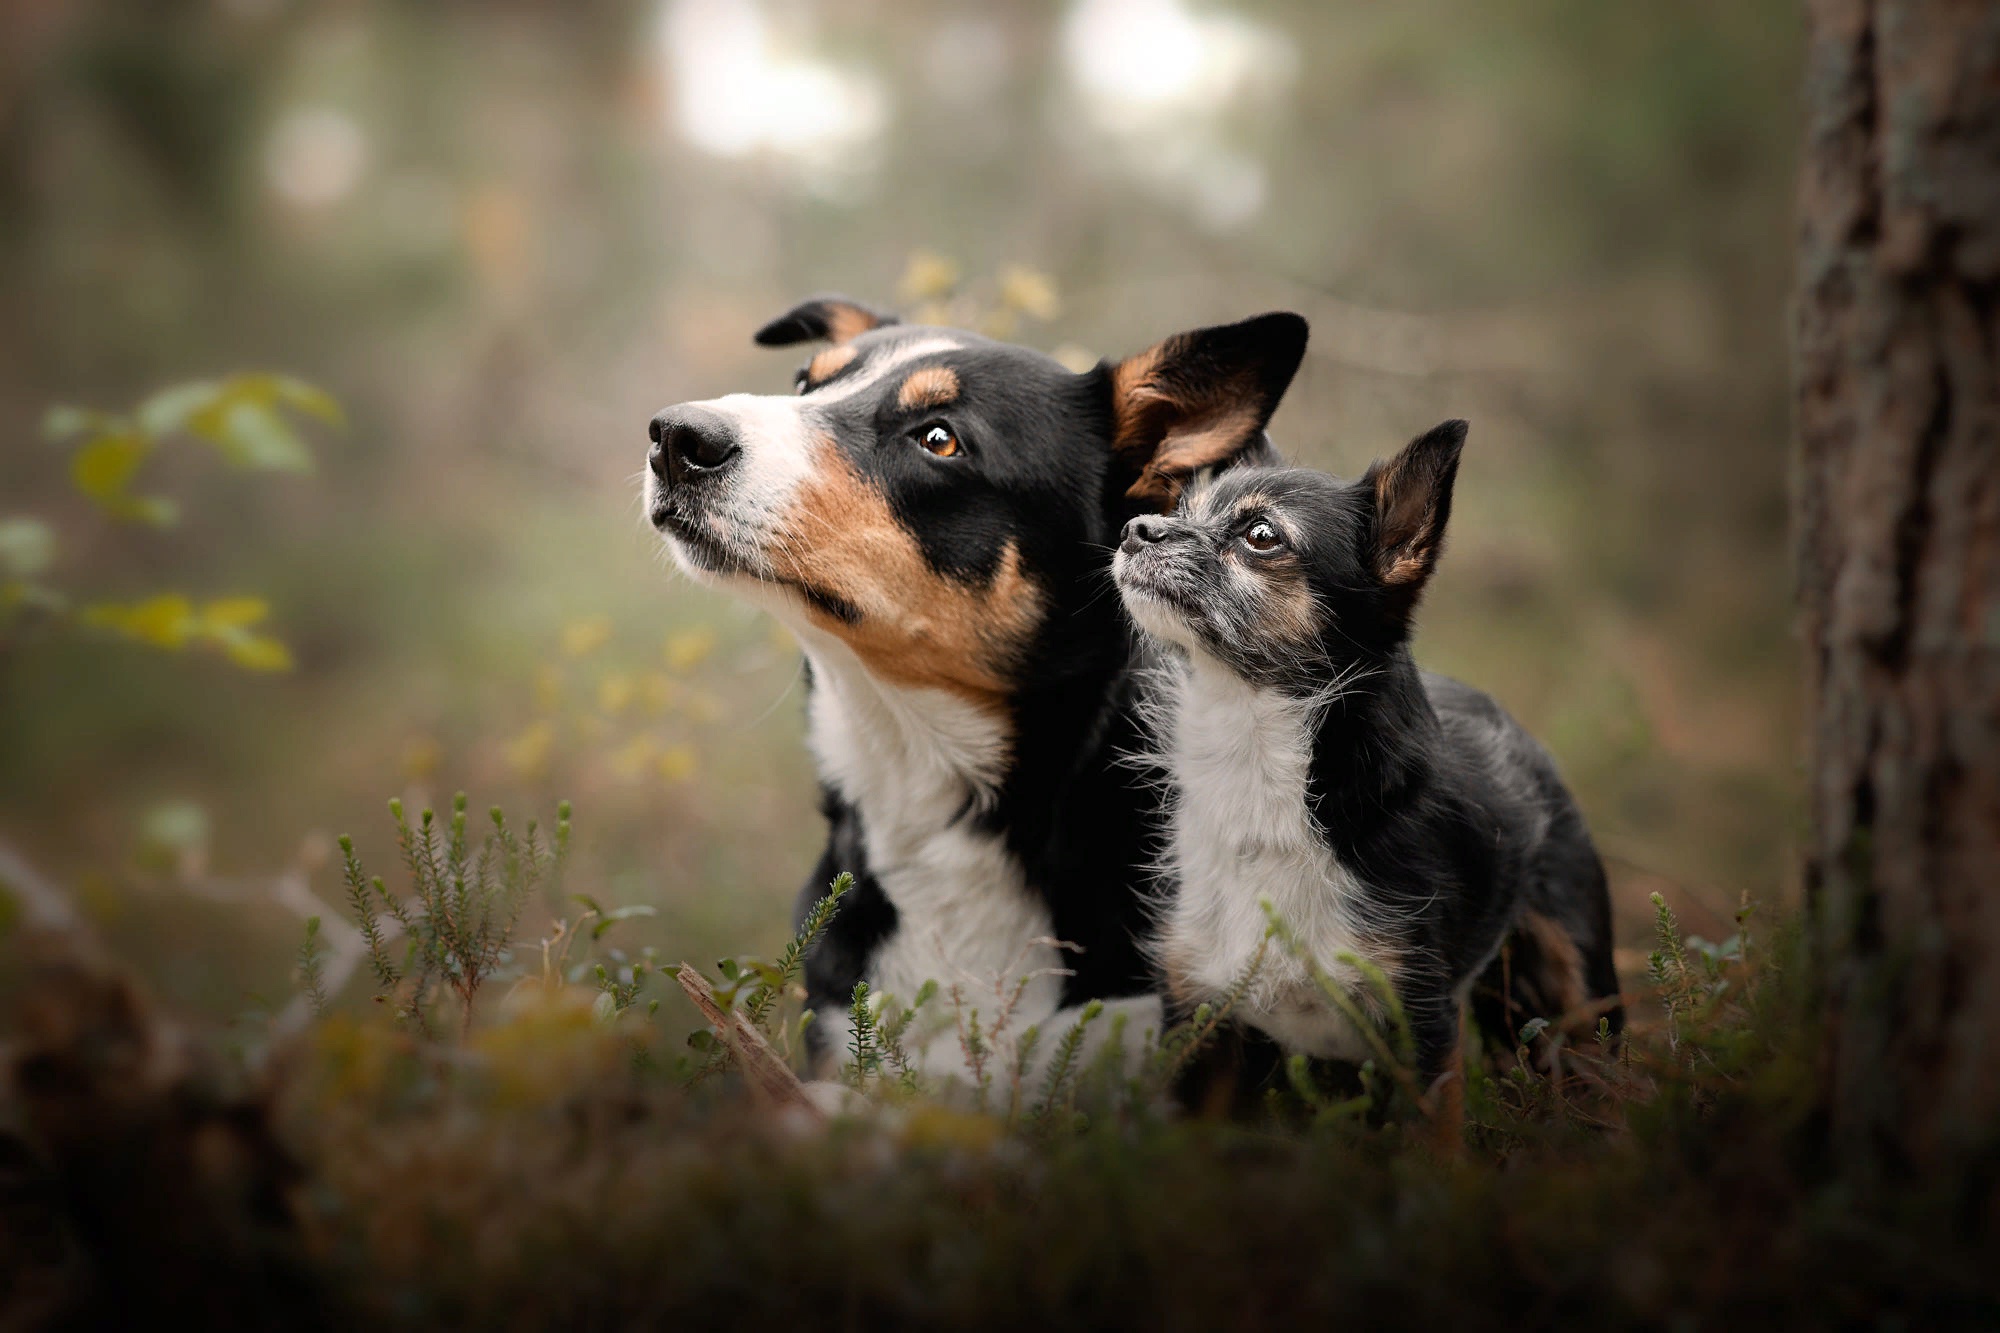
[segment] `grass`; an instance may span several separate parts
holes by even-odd
[[[415,894],[405,901],[350,870],[361,903],[404,903],[405,961],[370,938],[383,1003],[356,1014],[328,1001],[317,926],[299,953],[300,981],[324,1013],[254,1070],[233,1070],[152,1011],[113,965],[75,958],[47,967],[33,991],[15,1064],[15,1131],[0,1156],[16,1271],[11,1297],[38,1301],[51,1320],[116,1321],[171,1302],[220,1326],[613,1327],[688,1319],[865,1327],[1207,1327],[1300,1322],[1626,1327],[1994,1326],[2000,1295],[1989,1256],[1996,1194],[1992,1169],[1864,1194],[1828,1159],[1820,1130],[1810,997],[1794,928],[1744,911],[1731,941],[1691,939],[1661,902],[1647,990],[1633,995],[1629,1038],[1572,1037],[1535,1022],[1469,1067],[1462,1135],[1441,1135],[1408,1089],[1392,1025],[1354,1095],[1325,1094],[1316,1071],[1295,1063],[1250,1118],[1196,1119],[1170,1111],[1163,1090],[1229,1022],[1222,1005],[1121,1061],[1080,1057],[1084,1029],[1038,1034],[961,993],[855,997],[845,1079],[860,1113],[830,1121],[761,1096],[730,1028],[740,1016],[777,1060],[799,1058],[799,964],[839,905],[844,878],[776,960],[725,959],[707,985],[730,1024],[682,1037],[669,1008],[634,1002],[650,967],[609,947],[618,916],[588,898],[535,948],[498,947],[465,961],[495,916],[525,898],[527,856],[469,849],[460,805],[432,844],[420,819],[405,848]],[[978,1096],[938,1095],[901,1049],[914,1013],[947,1009],[982,1071]],[[425,976],[459,1023],[438,1025],[410,1006],[411,978]],[[423,961],[450,929],[470,929],[464,943]]]

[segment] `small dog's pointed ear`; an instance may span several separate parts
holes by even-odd
[[[824,295],[809,299],[763,326],[753,337],[758,345],[777,347],[818,340],[827,340],[838,346],[874,328],[899,323],[897,316],[874,310],[860,303],[839,295]]]
[[[1234,324],[1183,332],[1119,363],[1098,368],[1110,381],[1114,452],[1135,477],[1126,493],[1134,500],[1163,510],[1171,508],[1189,479],[1200,470],[1235,460],[1265,445],[1264,429],[1301,363],[1308,336],[1307,322],[1297,314],[1281,312],[1262,315]]]
[[[1450,513],[1453,489],[1469,424],[1461,419],[1444,422],[1415,440],[1389,461],[1374,463],[1358,484],[1373,494],[1375,518],[1372,563],[1376,578],[1401,601],[1403,610],[1411,609],[1436,565]]]

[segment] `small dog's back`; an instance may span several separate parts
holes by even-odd
[[[1501,951],[1476,983],[1470,1000],[1481,1029],[1502,1040],[1511,1040],[1529,1019],[1540,1017],[1593,1027],[1598,1016],[1609,1020],[1615,1030],[1622,1027],[1608,891],[1602,864],[1580,811],[1545,749],[1487,694],[1461,682],[1426,671],[1421,678],[1445,733],[1448,750],[1482,773],[1489,790],[1506,793],[1528,816],[1517,826],[1532,832],[1524,847],[1515,921]]]

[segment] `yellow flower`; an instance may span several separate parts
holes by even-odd
[[[572,620],[561,629],[561,642],[564,653],[573,658],[586,657],[598,651],[609,641],[612,631],[611,617],[601,615]]]
[[[404,774],[409,780],[418,781],[434,776],[439,766],[442,756],[442,749],[435,737],[421,735],[411,739],[405,746],[401,761]]]
[[[662,778],[674,782],[685,781],[693,777],[698,767],[698,756],[693,747],[685,744],[678,744],[668,748],[660,754],[656,765]]]
[[[635,685],[631,675],[623,673],[609,673],[600,680],[598,690],[598,706],[600,711],[609,716],[617,716],[630,706],[635,694]]]
[[[505,745],[506,762],[518,776],[524,779],[535,779],[545,774],[549,766],[555,739],[554,728],[546,721],[537,721]]]
[[[1060,312],[1060,302],[1053,280],[1045,273],[1023,266],[1015,265],[1006,269],[1000,277],[1000,298],[1003,306],[1043,321],[1052,319]]]
[[[614,752],[609,760],[612,771],[620,779],[627,782],[636,781],[654,758],[657,745],[651,736],[642,734]]]
[[[648,672],[640,680],[640,695],[642,707],[648,716],[658,717],[666,713],[679,699],[682,687],[663,672]]]
[[[534,686],[537,711],[545,713],[555,713],[561,708],[563,689],[563,676],[558,668],[545,664],[537,668]]]
[[[672,670],[686,672],[701,664],[711,653],[716,645],[717,637],[713,629],[705,625],[668,636],[664,651],[665,660]]]
[[[958,285],[961,270],[956,262],[935,252],[921,250],[911,254],[899,283],[899,293],[905,301],[932,301],[948,296]]]

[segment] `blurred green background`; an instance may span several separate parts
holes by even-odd
[[[752,348],[749,332],[805,293],[832,288],[907,310],[934,305],[1072,359],[1131,352],[1174,330],[1286,306],[1311,318],[1314,342],[1273,434],[1295,459],[1349,474],[1448,415],[1474,422],[1448,554],[1423,619],[1419,657],[1491,690],[1555,750],[1608,852],[1627,940],[1644,938],[1647,892],[1665,892],[1692,929],[1720,937],[1740,896],[1789,898],[1799,725],[1786,541],[1786,296],[1801,24],[1792,4],[1731,2],[1070,0],[1030,5],[702,0],[470,4],[37,0],[0,13],[0,515],[36,514],[58,534],[48,579],[82,598],[265,596],[295,668],[251,673],[210,652],[166,652],[29,616],[0,623],[0,836],[60,880],[173,1001],[223,1019],[285,1000],[299,923],[263,886],[289,868],[336,901],[330,835],[351,830],[372,863],[392,861],[385,797],[442,802],[458,787],[523,814],[577,802],[578,888],[661,911],[633,935],[679,957],[773,947],[819,839],[793,646],[767,619],[672,574],[636,503],[647,417],[669,402],[733,391],[788,392],[795,357]],[[184,519],[168,530],[110,523],[79,497],[39,422],[56,402],[124,409],[161,386],[248,368],[297,373],[346,407],[345,430],[310,428],[312,473],[246,474],[183,442],[148,463],[144,488],[176,499]]]

